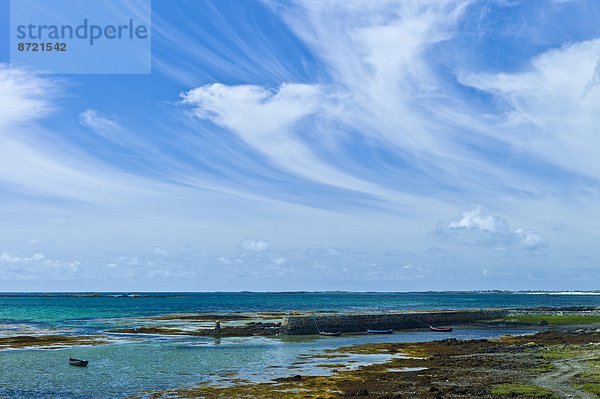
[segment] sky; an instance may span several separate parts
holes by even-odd
[[[11,67],[6,47],[0,50],[0,291],[279,291],[302,290],[403,291],[444,290],[596,290],[600,286],[600,2],[593,0],[364,0],[233,1],[152,0],[152,74],[143,75],[49,75],[29,68]],[[0,25],[7,25],[7,0],[0,0]]]

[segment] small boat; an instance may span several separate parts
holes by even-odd
[[[341,336],[342,332],[340,331],[319,331],[319,335],[326,336]]]
[[[368,328],[367,333],[374,334],[391,334],[393,333],[393,329],[369,329]]]
[[[430,330],[434,332],[452,332],[453,330],[453,328],[451,327],[439,327],[429,326]]]
[[[73,358],[69,358],[69,364],[73,366],[84,367],[85,367],[88,365],[89,361],[85,360],[82,360]]]

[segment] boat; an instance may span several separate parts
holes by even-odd
[[[434,332],[452,332],[453,330],[453,328],[451,327],[439,327],[429,326],[430,330]]]
[[[393,329],[369,329],[368,328],[367,333],[374,334],[391,334],[393,333]]]
[[[85,367],[88,365],[89,361],[85,360],[82,360],[73,358],[69,358],[69,364],[73,366],[84,367]]]
[[[328,336],[341,336],[342,332],[340,331],[319,331],[319,335]]]

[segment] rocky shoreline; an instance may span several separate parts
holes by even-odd
[[[144,396],[157,399],[170,397],[187,398],[267,398],[290,399],[361,398],[365,399],[444,398],[500,399],[505,398],[597,398],[600,393],[600,329],[578,329],[577,330],[547,331],[525,336],[507,337],[496,340],[476,340],[462,341],[451,338],[439,341],[415,343],[392,343],[363,345],[337,349],[335,353],[372,353],[403,354],[408,356],[393,357],[386,363],[369,365],[356,370],[334,370],[331,376],[305,376],[295,375],[268,383],[254,383],[240,382],[229,386],[200,385],[196,387],[157,392]]]

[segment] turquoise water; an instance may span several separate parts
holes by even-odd
[[[183,312],[211,312],[321,310],[348,311],[354,310],[413,309],[457,309],[472,308],[562,306],[600,306],[600,295],[578,295],[487,293],[356,293],[335,292],[331,293],[171,293],[158,295],[149,293],[133,294],[107,293],[100,296],[46,295],[3,294],[0,298],[0,320],[25,320],[39,322],[66,322],[98,318],[144,316]]]
[[[97,346],[73,347],[56,350],[38,349],[0,350],[0,397],[17,398],[118,398],[148,390],[162,390],[194,385],[200,382],[228,383],[237,378],[260,381],[288,375],[324,373],[326,369],[304,365],[301,361],[304,355],[317,354],[325,350],[343,346],[371,342],[423,341],[444,338],[439,334],[423,331],[398,332],[388,336],[359,335],[334,338],[321,337],[283,338],[250,337],[215,340],[205,337],[136,336],[105,333],[108,328],[158,323],[143,317],[184,312],[246,312],[308,310],[331,310],[338,311],[400,309],[431,309],[558,306],[600,306],[600,295],[539,295],[496,293],[396,293],[392,294],[362,293],[287,293],[274,294],[253,293],[207,293],[203,294],[138,294],[131,296],[120,294],[105,294],[98,296],[4,294],[0,296],[0,336],[55,333],[83,335],[100,334],[113,343]],[[451,334],[457,338],[487,338],[503,334],[528,332],[523,330],[459,329]],[[89,368],[77,368],[67,365],[69,356],[90,359]],[[384,361],[385,359],[349,359],[357,362]]]

